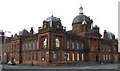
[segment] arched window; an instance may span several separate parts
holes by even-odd
[[[55,40],[56,43],[56,47],[60,47],[60,41],[57,37]]]
[[[47,48],[47,38],[45,38],[43,42],[43,47],[46,48]]]

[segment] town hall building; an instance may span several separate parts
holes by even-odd
[[[2,36],[0,36],[3,42],[4,41],[3,39],[5,39],[6,40],[2,44],[1,49],[2,47],[2,53],[5,53],[5,55],[1,55],[2,61],[6,62],[11,61],[15,61],[16,64],[27,64],[42,65],[46,65],[55,64],[53,65],[62,64],[80,64],[84,62],[95,63],[117,63],[118,61],[118,40],[116,39],[114,34],[105,30],[104,31],[103,38],[99,31],[101,29],[97,25],[93,26],[93,20],[89,17],[83,14],[83,9],[82,5],[79,9],[79,15],[76,16],[73,20],[72,24],[72,29],[68,31],[66,31],[66,27],[63,26],[61,21],[60,18],[54,17],[53,15],[49,17],[43,21],[43,25],[40,27],[38,27],[38,33],[34,33],[33,27],[32,26],[30,31],[27,31],[25,28],[17,34],[13,35],[10,37],[5,38],[4,34],[4,32],[1,32]]]

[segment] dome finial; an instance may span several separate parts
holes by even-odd
[[[52,13],[51,17],[53,17],[53,10],[51,10],[51,15]]]
[[[80,5],[79,12],[80,10],[79,14],[83,14],[83,8],[81,3]]]

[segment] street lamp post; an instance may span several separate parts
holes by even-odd
[[[12,33],[9,31],[5,31],[4,34],[4,39],[3,43],[4,41],[3,45],[4,44],[2,48],[2,56],[3,68],[4,69],[5,60],[6,52],[5,53],[6,47],[5,49],[6,41],[6,33]]]

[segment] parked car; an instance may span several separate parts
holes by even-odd
[[[11,65],[16,65],[16,63],[11,61],[7,61],[9,62],[6,64]]]
[[[9,60],[7,64],[9,65],[12,65],[12,62],[10,61]]]

